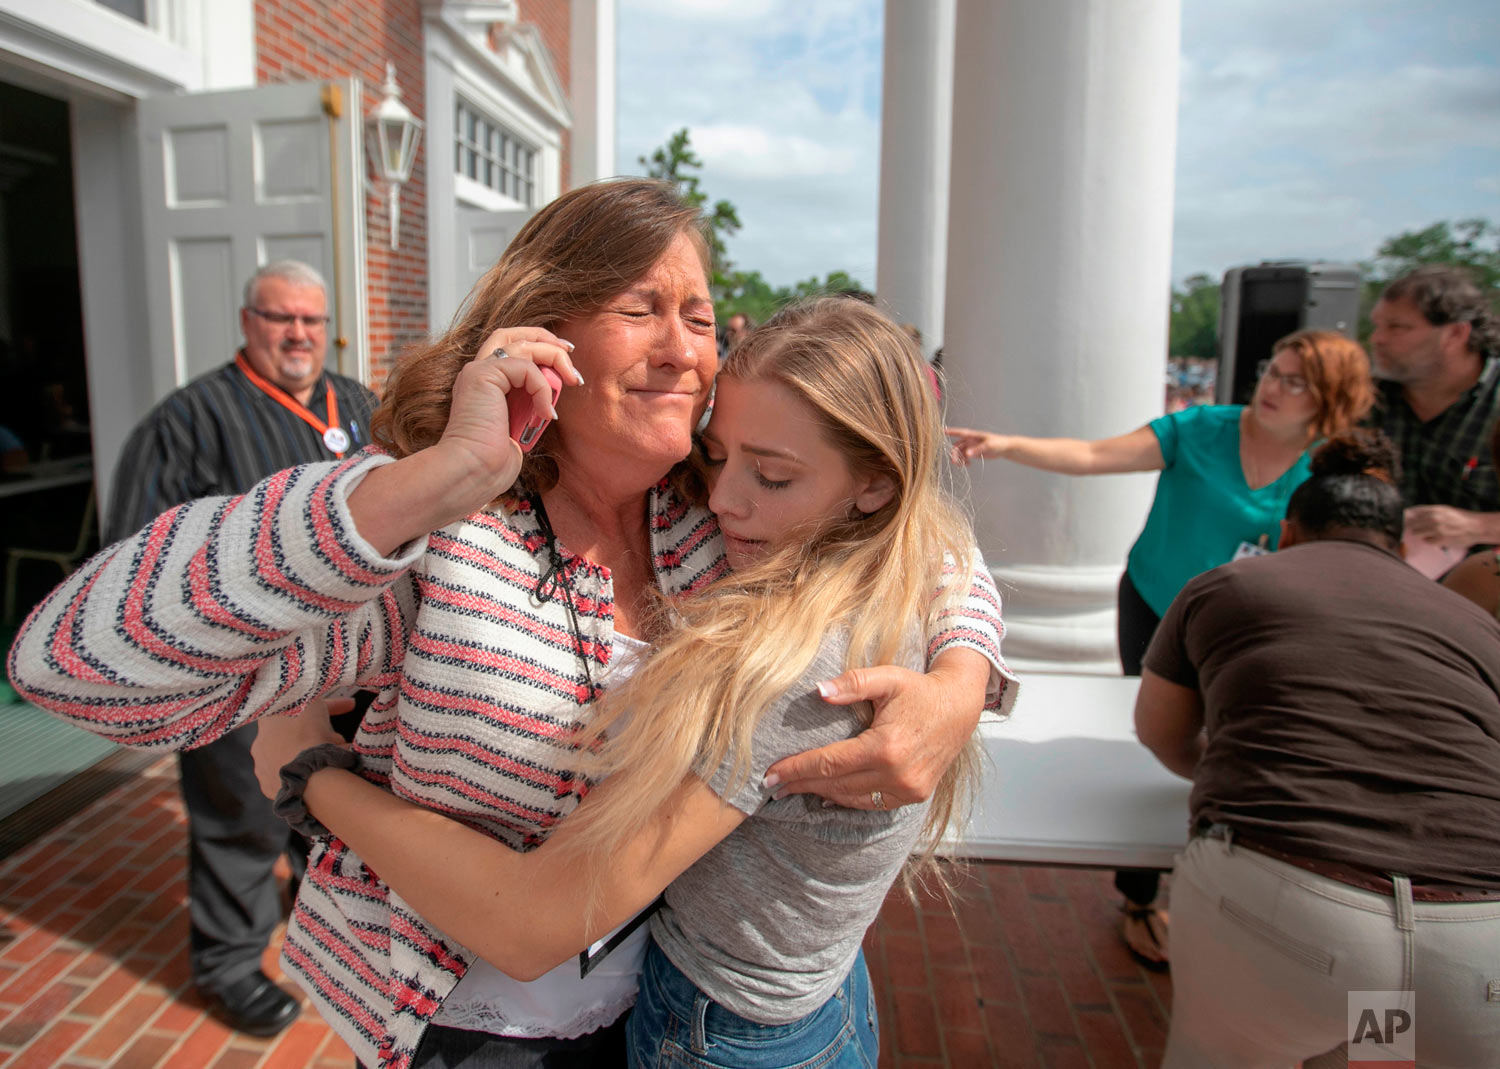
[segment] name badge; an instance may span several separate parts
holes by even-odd
[[[1247,541],[1241,541],[1232,558],[1232,561],[1237,561],[1242,559],[1264,555],[1267,555],[1270,551],[1262,546],[1250,543]]]
[[[322,435],[325,446],[334,453],[343,453],[349,448],[350,439],[345,430],[339,427],[329,427]]]

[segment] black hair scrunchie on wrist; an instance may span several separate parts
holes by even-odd
[[[333,743],[324,743],[303,751],[280,769],[281,787],[273,803],[273,811],[296,831],[307,837],[328,836],[333,834],[308,812],[303,797],[308,778],[315,772],[329,767],[356,770],[360,765],[359,757],[348,747]]]

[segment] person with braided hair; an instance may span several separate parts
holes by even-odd
[[[1490,1065],[1500,1044],[1500,1017],[1489,1000],[1500,950],[1500,665],[1500,623],[1470,602],[1428,580],[1400,559],[1404,507],[1394,451],[1385,437],[1368,430],[1334,437],[1312,457],[1312,475],[1291,496],[1277,553],[1228,563],[1190,581],[1169,607],[1146,654],[1135,716],[1138,736],[1166,767],[1194,782],[1190,803],[1194,834],[1174,870],[1171,945],[1175,995],[1164,1066],[1273,1066],[1331,1053],[1347,1038],[1349,992],[1394,991],[1420,995],[1422,1066]]]

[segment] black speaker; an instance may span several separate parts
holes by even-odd
[[[1287,335],[1304,328],[1333,329],[1354,338],[1357,329],[1361,278],[1358,267],[1345,264],[1292,261],[1270,261],[1258,265],[1233,268],[1226,272],[1221,288],[1218,368],[1215,393],[1217,403],[1247,403],[1255,389],[1257,365],[1271,356],[1273,345]]]

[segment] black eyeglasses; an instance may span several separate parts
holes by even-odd
[[[301,316],[287,313],[273,312],[247,306],[246,311],[274,325],[285,327],[290,325],[294,322],[300,322],[304,329],[311,331],[325,328],[332,319],[328,315],[314,316]]]
[[[1303,394],[1308,388],[1308,382],[1306,378],[1300,375],[1293,375],[1284,374],[1272,367],[1270,360],[1262,360],[1257,367],[1257,376],[1279,381],[1282,387],[1288,395],[1295,396]]]

